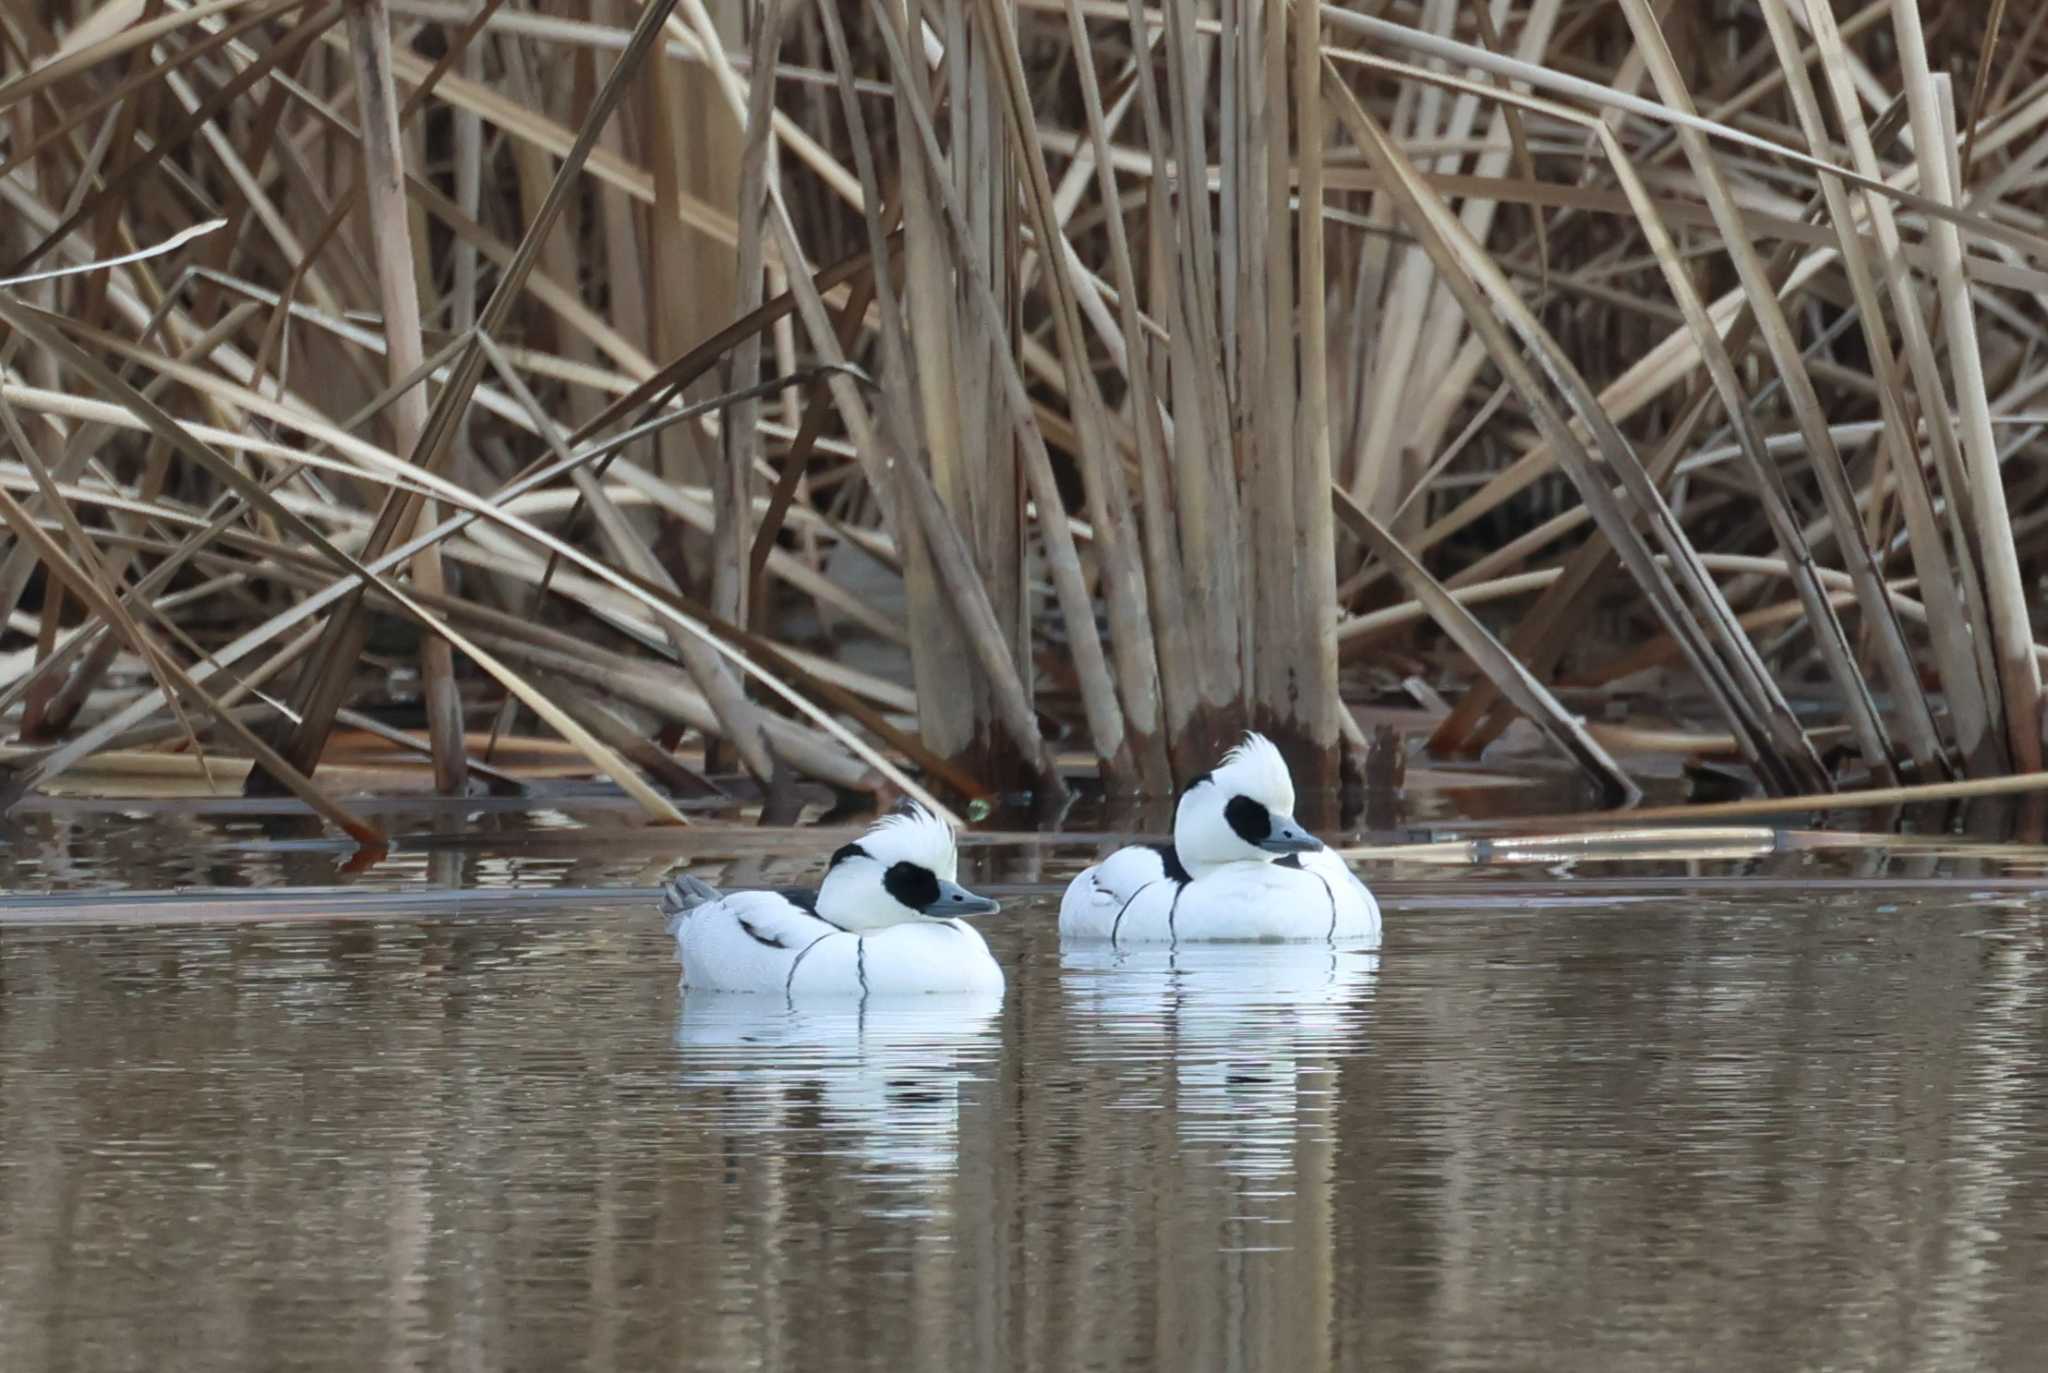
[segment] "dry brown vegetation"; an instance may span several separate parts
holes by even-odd
[[[1311,786],[1365,743],[1351,701],[1451,683],[1430,747],[1468,754],[1526,717],[1611,800],[1634,799],[1629,752],[1728,753],[1774,796],[2041,772],[2040,668],[2030,606],[2043,534],[2048,6],[1586,0],[1364,0],[1353,9],[1236,1],[968,0],[549,5],[421,0],[6,3],[1,54],[0,426],[7,802],[96,757],[228,756],[220,784],[290,790],[343,828],[369,833],[315,776],[340,727],[394,736],[460,789],[510,730],[558,736],[662,819],[707,785],[675,755],[684,737],[768,787],[802,775],[850,790],[1060,793],[1078,755],[1126,791],[1164,792],[1248,723],[1278,736]],[[394,693],[423,703],[424,733],[394,732],[374,708]]]

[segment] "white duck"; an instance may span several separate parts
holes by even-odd
[[[1178,803],[1171,843],[1125,847],[1078,875],[1065,890],[1059,924],[1062,937],[1129,943],[1317,940],[1378,946],[1382,923],[1376,899],[1340,858],[1294,822],[1294,787],[1279,749],[1262,735],[1248,734],[1214,770],[1191,781]]]
[[[957,917],[996,913],[1000,905],[958,886],[956,841],[950,825],[914,803],[876,822],[860,839],[835,851],[819,888],[723,893],[686,873],[668,883],[661,904],[676,938],[685,988],[802,996],[885,996],[912,993],[1002,993],[1004,977],[981,936]]]

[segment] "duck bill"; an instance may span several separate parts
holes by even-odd
[[[1290,819],[1275,815],[1269,836],[1259,843],[1260,848],[1273,854],[1291,854],[1315,851],[1322,847],[1321,843]]]
[[[933,917],[943,919],[966,916],[992,915],[1001,912],[1000,904],[993,899],[975,894],[952,882],[940,881],[940,897],[926,912]]]

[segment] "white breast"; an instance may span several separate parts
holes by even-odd
[[[1342,860],[1327,848],[1300,856],[1300,865],[1258,862],[1228,864],[1185,882],[1169,874],[1159,852],[1143,846],[1120,850],[1075,878],[1063,896],[1060,927],[1063,938],[1109,940],[1119,944],[1168,944],[1209,941],[1333,941],[1377,946],[1380,940],[1380,914],[1376,900]]]
[[[979,934],[961,921],[919,921],[864,934],[843,930],[775,892],[739,892],[699,907],[677,921],[676,935],[684,987],[714,991],[772,993],[793,997],[1002,992],[1004,977]]]

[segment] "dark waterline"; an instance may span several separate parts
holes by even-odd
[[[674,853],[566,815],[482,827],[338,878],[332,849],[288,846],[235,818],[96,817],[73,828],[25,815],[0,870],[0,1342],[0,1368],[502,1368],[2031,1368],[2048,1333],[2047,897],[1985,859],[1785,852],[1751,863],[1597,865],[1478,875],[1403,873],[1389,884],[1387,946],[1376,956],[1276,947],[1107,956],[1059,949],[1052,892],[1093,850],[1017,844],[969,848],[963,877],[1018,894],[987,927],[1012,982],[1002,1003],[800,1011],[748,998],[681,998],[660,920],[635,900]],[[815,856],[786,837],[727,866],[733,881],[798,877]]]

